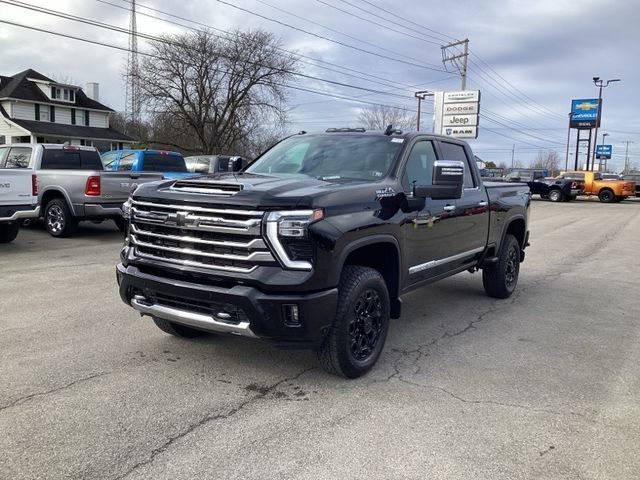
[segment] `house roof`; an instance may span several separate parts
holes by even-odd
[[[120,132],[111,128],[104,128],[73,125],[27,120],[9,119],[14,123],[35,135],[40,135],[55,136],[69,138],[99,139],[132,142],[134,139]]]
[[[58,84],[53,80],[32,69],[28,69],[12,76],[0,76],[0,98],[10,98],[70,106],[74,106],[78,108],[86,108],[113,112],[114,110],[86,96],[82,89],[77,89],[75,97],[75,103],[53,100],[47,97],[33,82],[27,79],[35,79]]]

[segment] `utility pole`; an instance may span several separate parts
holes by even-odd
[[[626,141],[625,158],[624,168],[623,172],[624,174],[628,174],[629,172],[629,159],[628,155],[629,147],[629,143],[635,143],[632,141]]]
[[[598,111],[596,124],[595,131],[595,141],[591,151],[591,144],[587,157],[587,170],[594,170],[595,166],[596,148],[598,132],[598,128],[600,124],[601,120],[602,106],[602,92],[603,88],[607,87],[610,83],[622,81],[619,79],[615,79],[603,80],[598,77],[593,77],[593,84],[599,88],[598,105]],[[589,168],[589,157],[592,152],[592,166],[593,167]]]
[[[451,63],[457,69],[461,79],[461,90],[466,90],[467,68],[469,39],[458,41],[441,46],[442,56],[442,61],[445,68],[449,72],[447,62]],[[459,50],[455,47],[463,46],[463,50],[461,54]],[[453,54],[449,54],[448,48],[453,50]]]
[[[130,7],[129,42],[128,46],[127,69],[127,78],[125,90],[125,119],[133,124],[139,124],[140,120],[140,92],[139,73],[138,54],[137,33],[136,10],[136,4],[135,0],[130,0]]]
[[[573,112],[569,112],[568,116],[569,120],[568,130],[567,137],[566,151],[565,162],[565,172],[568,171],[568,167],[569,151],[570,142],[571,122],[572,116],[575,112],[571,111]]]
[[[514,143],[512,147],[511,163],[511,167],[513,170],[514,166],[515,148],[515,144]]]

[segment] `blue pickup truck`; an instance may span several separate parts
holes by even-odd
[[[162,173],[164,178],[171,179],[194,175],[188,171],[184,158],[181,153],[170,151],[146,149],[130,149],[128,150],[114,150],[103,153],[101,157],[105,170],[134,172],[155,172]]]

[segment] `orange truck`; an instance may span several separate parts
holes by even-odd
[[[558,178],[565,179],[580,180],[584,180],[584,190],[583,195],[597,195],[600,201],[606,203],[619,202],[630,196],[634,196],[636,185],[634,181],[624,180],[605,180],[600,172],[584,171],[563,172]]]

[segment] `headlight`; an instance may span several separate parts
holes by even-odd
[[[322,209],[316,209],[314,210],[303,210],[279,211],[269,212],[266,217],[266,235],[276,254],[279,259],[284,266],[291,269],[306,270],[311,270],[312,264],[308,261],[293,260],[287,252],[282,241],[297,239],[306,239],[308,236],[308,228],[311,223],[323,218],[324,214]]]
[[[123,218],[127,220],[130,219],[130,215],[132,206],[132,199],[130,196],[122,205],[122,214]]]

